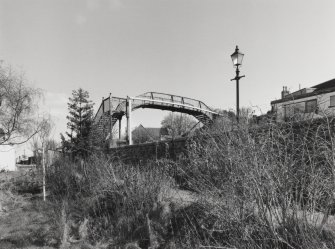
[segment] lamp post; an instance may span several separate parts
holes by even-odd
[[[244,77],[245,77],[245,75],[241,76],[238,74],[240,73],[239,68],[242,64],[242,62],[244,54],[240,53],[237,45],[235,51],[231,56],[231,57],[234,67],[236,67],[236,74],[235,78],[231,79],[231,81],[235,80],[236,82],[236,112],[237,122],[239,122],[239,80]]]

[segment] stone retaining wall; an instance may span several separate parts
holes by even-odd
[[[109,153],[113,160],[120,160],[126,163],[139,163],[144,162],[148,160],[155,160],[164,158],[168,158],[173,160],[177,159],[184,154],[186,154],[187,142],[187,138],[181,138],[173,140],[149,143],[134,145],[127,146],[115,148],[110,148]]]

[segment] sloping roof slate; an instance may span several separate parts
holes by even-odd
[[[317,88],[315,89],[320,90],[330,88],[335,87],[335,79],[331,79],[331,80],[325,82],[314,86],[311,88]]]
[[[318,95],[335,91],[335,79],[331,79],[333,80],[330,80],[314,86],[311,88],[313,88],[317,89],[312,92],[304,94],[302,94],[298,96],[293,96],[290,94],[286,97],[282,99],[271,101],[271,104],[274,104],[281,103],[293,100],[301,99],[304,98]]]
[[[154,139],[158,139],[162,136],[166,136],[169,135],[168,130],[167,128],[147,128],[142,125],[141,125],[138,127],[144,130]]]

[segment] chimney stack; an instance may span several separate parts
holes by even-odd
[[[287,86],[283,86],[283,89],[281,93],[281,97],[282,99],[286,97],[286,96],[290,94],[291,93],[287,90]]]

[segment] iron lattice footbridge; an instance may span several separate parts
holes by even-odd
[[[103,133],[110,136],[113,128],[117,121],[119,122],[119,138],[121,138],[121,121],[123,116],[127,116],[127,135],[129,144],[132,144],[131,131],[131,112],[140,108],[144,108],[166,110],[188,114],[194,117],[206,126],[210,125],[221,114],[215,112],[204,103],[202,101],[185,97],[175,95],[153,92],[148,92],[138,96],[123,98],[109,96],[108,98],[102,100],[102,102],[94,118],[94,123],[104,131]]]

